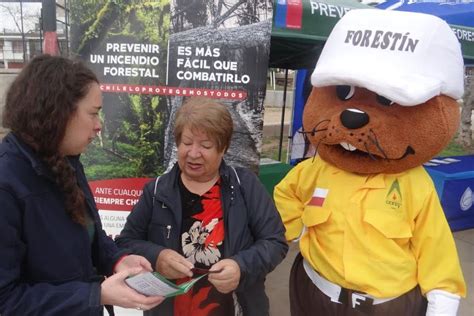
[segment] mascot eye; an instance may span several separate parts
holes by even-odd
[[[394,104],[394,102],[380,95],[377,95],[377,101],[381,104],[385,106],[389,106],[393,104]]]
[[[344,85],[340,85],[336,87],[336,93],[338,97],[340,100],[344,101],[348,100],[352,98],[355,92],[355,88],[354,86]]]

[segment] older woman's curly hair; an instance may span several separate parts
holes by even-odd
[[[67,159],[58,152],[61,142],[64,137],[67,125],[77,109],[77,103],[86,96],[92,83],[98,83],[98,79],[93,72],[80,62],[57,56],[42,55],[32,59],[16,78],[7,92],[3,120],[4,127],[10,128],[13,133],[24,142],[33,148],[40,158],[50,169],[54,175],[56,182],[65,195],[64,204],[67,212],[75,222],[84,225],[86,208],[84,194],[77,184],[75,173]]]

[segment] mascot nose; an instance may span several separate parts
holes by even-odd
[[[357,109],[350,108],[343,111],[340,116],[340,119],[343,126],[349,129],[357,129],[362,127],[369,123],[369,115],[364,112]]]

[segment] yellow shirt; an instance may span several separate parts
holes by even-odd
[[[344,171],[323,161],[319,156],[305,161],[295,166],[275,188],[274,199],[285,226],[287,240],[293,240],[299,237],[305,226],[306,229],[299,242],[301,253],[314,269],[327,279],[343,287],[363,292],[379,298],[399,296],[419,284],[423,294],[433,289],[439,289],[465,297],[466,289],[453,238],[431,179],[422,166],[397,174],[360,175]]]

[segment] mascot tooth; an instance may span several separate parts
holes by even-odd
[[[290,307],[292,315],[394,315],[456,315],[460,298],[465,296],[466,289],[454,241],[432,181],[421,165],[436,155],[449,143],[459,124],[459,107],[456,100],[462,97],[464,86],[464,70],[460,45],[449,26],[438,17],[417,13],[366,9],[349,11],[337,24],[328,38],[311,78],[313,88],[306,104],[303,116],[304,132],[317,150],[316,156],[300,163],[275,187],[274,198],[285,225],[287,241],[298,239],[300,251],[292,267],[290,278]]]

